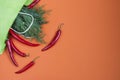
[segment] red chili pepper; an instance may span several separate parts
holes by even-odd
[[[28,6],[29,10],[30,9],[34,7],[40,0],[35,0],[29,5]]]
[[[9,38],[6,42],[7,47],[9,52],[10,57],[15,66],[19,66],[18,65],[14,57],[11,45]]]
[[[20,70],[14,73],[18,74],[22,73],[29,69],[30,68],[35,64],[35,60],[39,58],[39,56],[37,57],[33,60]]]
[[[23,57],[25,57],[29,56],[19,50],[14,44],[11,38],[9,39],[11,40],[9,40],[11,44],[12,49],[19,55]]]
[[[29,42],[25,40],[20,37],[19,36],[19,35],[15,33],[11,28],[10,31],[9,31],[12,36],[17,40],[24,44],[28,45],[29,46],[39,46],[41,44],[34,44]]]
[[[41,51],[45,51],[49,49],[56,44],[56,43],[59,39],[61,35],[61,29],[60,29],[63,24],[62,23],[59,27],[59,28],[54,37],[48,45],[44,47]]]

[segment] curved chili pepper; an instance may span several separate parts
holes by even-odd
[[[34,7],[40,0],[35,0],[27,7],[30,9]]]
[[[19,55],[23,57],[25,57],[29,56],[19,50],[14,44],[11,38],[9,39],[11,40],[9,40],[11,44],[12,49]]]
[[[56,44],[56,43],[59,39],[61,35],[61,29],[60,29],[63,24],[62,23],[59,27],[59,28],[54,37],[48,45],[44,47],[41,51],[45,51],[49,49]]]
[[[14,73],[18,74],[22,73],[29,69],[30,68],[35,64],[35,60],[39,58],[39,56],[37,57],[33,60],[20,70]]]
[[[9,38],[6,42],[7,47],[9,52],[10,57],[15,66],[19,66],[18,65],[14,57],[11,45]]]
[[[39,46],[41,44],[34,44],[29,42],[25,40],[20,37],[19,36],[19,35],[15,33],[11,28],[10,31],[9,31],[12,36],[17,40],[24,44],[28,45],[29,46]]]

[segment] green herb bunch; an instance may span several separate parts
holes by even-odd
[[[44,36],[42,29],[42,25],[47,23],[47,22],[44,16],[46,12],[43,8],[44,7],[40,7],[37,9],[28,9],[28,8],[24,6],[21,10],[20,12],[31,14],[34,18],[34,21],[31,27],[26,33],[22,34],[25,38],[35,39],[39,42],[43,42],[42,43],[44,42],[43,38]],[[21,14],[18,14],[18,15],[12,26],[13,29],[19,32],[23,32],[24,31],[28,28],[31,23],[32,19],[30,16]]]

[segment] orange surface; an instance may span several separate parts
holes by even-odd
[[[28,58],[22,58],[15,54],[16,59],[19,64],[18,68],[13,65],[10,60],[7,51],[1,56],[0,57],[0,80],[120,80],[120,1],[118,0],[43,0],[38,4],[41,5],[46,4],[45,8],[48,9],[52,9],[52,13],[48,16],[48,20],[51,21],[46,25],[44,25],[44,31],[46,34],[45,40],[48,42],[52,39],[56,30],[58,25],[63,22],[65,23],[64,27],[62,29],[63,32],[61,37],[59,41],[54,47],[49,50],[45,52],[41,52],[41,48],[42,48],[46,45],[42,45],[39,47],[32,47],[26,46],[16,41],[15,42],[17,46],[21,50],[25,52],[30,53],[31,56]],[[14,72],[20,69],[29,62],[36,56],[41,56],[41,58],[36,61],[36,65],[29,70],[22,74],[16,75]]]

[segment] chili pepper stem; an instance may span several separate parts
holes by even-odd
[[[34,62],[39,58],[41,57],[39,56],[38,56],[34,58],[33,61]]]
[[[58,27],[58,30],[62,30],[61,29],[64,24],[65,23],[61,23]]]
[[[26,53],[26,57],[29,57],[30,56],[29,52],[27,55]]]

